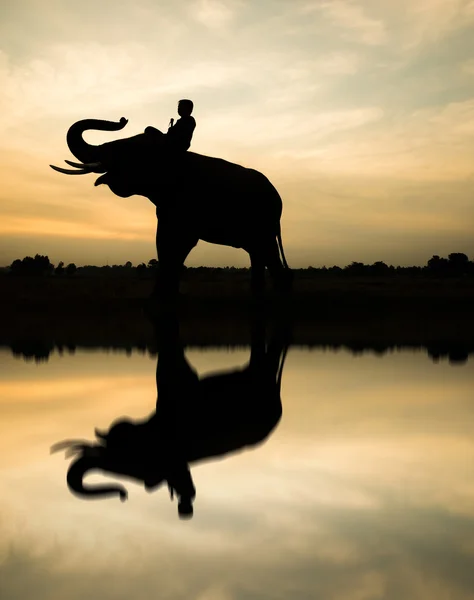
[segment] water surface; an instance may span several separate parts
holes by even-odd
[[[34,600],[151,598],[212,600],[289,599],[359,600],[384,599],[437,600],[474,598],[474,427],[474,370],[472,361],[460,366],[432,362],[423,352],[400,352],[379,357],[369,354],[355,357],[347,352],[310,351],[291,348],[284,368],[282,388],[283,417],[269,438],[259,447],[192,467],[197,492],[194,519],[181,522],[165,488],[148,495],[142,487],[127,481],[129,500],[123,504],[116,499],[85,501],[70,494],[65,481],[68,463],[61,454],[49,454],[50,445],[65,438],[93,438],[94,427],[106,428],[119,417],[144,418],[154,410],[156,400],[155,357],[137,353],[129,355],[96,351],[52,356],[46,363],[25,362],[5,352],[0,355],[0,598]],[[233,368],[248,361],[248,351],[188,350],[187,357],[200,374]]]

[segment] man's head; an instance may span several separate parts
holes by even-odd
[[[178,104],[178,114],[182,117],[186,116],[190,116],[193,110],[193,103],[191,100],[187,99],[181,99]]]

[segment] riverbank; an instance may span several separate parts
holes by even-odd
[[[346,348],[356,352],[366,349],[381,353],[396,348],[426,348],[431,356],[442,355],[461,358],[474,352],[474,282],[472,278],[443,280],[376,278],[366,279],[322,279],[310,281],[296,278],[294,294],[288,299],[269,294],[264,302],[256,304],[249,294],[247,281],[185,282],[184,291],[176,307],[183,343],[188,346],[244,346],[250,343],[251,323],[258,317],[267,321],[269,330],[290,330],[293,344],[313,347]],[[155,344],[151,318],[159,313],[159,307],[146,301],[152,286],[152,280],[85,278],[23,278],[1,277],[0,282],[0,345],[11,348],[24,355],[43,356],[53,349],[98,348],[153,351]]]
[[[310,270],[296,271],[291,304],[295,309],[304,311],[309,318],[318,307],[329,311],[342,309],[349,310],[354,308],[371,311],[389,308],[397,311],[422,309],[427,311],[444,309],[455,310],[469,309],[474,303],[474,277],[470,276],[435,278],[424,276],[383,276],[357,277],[312,275]],[[3,275],[0,279],[0,310],[14,313],[33,312],[40,314],[94,314],[129,311],[143,305],[151,293],[154,280],[150,277],[75,276],[71,277],[18,277]],[[252,304],[249,271],[238,271],[234,273],[216,274],[210,270],[204,275],[198,272],[192,274],[186,273],[182,281],[179,305],[202,310],[210,306],[215,310],[237,310]],[[269,286],[265,304],[269,306],[281,303]]]

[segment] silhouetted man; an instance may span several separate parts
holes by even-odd
[[[180,151],[185,151],[189,149],[193,133],[196,126],[196,121],[191,115],[193,108],[193,101],[186,99],[181,99],[178,104],[178,113],[181,117],[174,125],[174,119],[170,119],[170,125],[166,137],[166,142],[174,149]]]

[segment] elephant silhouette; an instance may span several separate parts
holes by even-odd
[[[202,461],[219,458],[263,443],[279,422],[282,412],[280,392],[282,375],[288,344],[285,336],[277,336],[267,344],[260,327],[252,337],[250,360],[245,367],[216,373],[199,378],[186,359],[175,320],[171,319],[159,326],[156,332],[158,353],[156,380],[158,396],[155,411],[145,419],[137,420],[122,418],[114,422],[108,431],[95,430],[97,441],[67,440],[53,445],[52,451],[67,450],[67,455],[75,457],[67,472],[67,483],[71,492],[83,498],[119,496],[122,501],[128,497],[124,485],[86,485],[83,480],[87,472],[98,469],[109,474],[129,477],[142,483],[147,491],[152,491],[167,482],[172,499],[175,493],[178,499],[178,511],[181,518],[192,517],[195,491],[189,465]]]
[[[246,250],[250,256],[251,268],[251,287],[254,294],[263,293],[265,282],[265,267],[269,269],[276,289],[283,292],[291,289],[292,275],[284,254],[281,233],[282,200],[276,189],[262,173],[227,161],[190,152],[171,152],[164,133],[150,126],[142,134],[96,146],[84,142],[83,133],[88,130],[115,131],[123,129],[128,121],[122,117],[118,122],[93,119],[87,119],[76,122],[68,129],[67,142],[70,151],[81,163],[66,161],[73,169],[50,166],[61,173],[70,174],[102,173],[94,185],[107,184],[114,194],[123,197],[141,195],[147,197],[156,207],[158,222],[156,240],[159,268],[153,295],[175,296],[179,289],[180,274],[186,257],[199,240]]]

